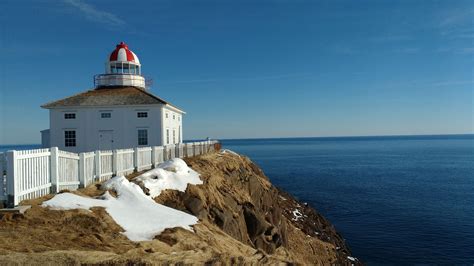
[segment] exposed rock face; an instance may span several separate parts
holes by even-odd
[[[193,214],[200,219],[193,232],[180,228],[167,229],[153,240],[139,243],[132,242],[122,235],[123,229],[115,223],[103,208],[94,208],[90,211],[82,210],[59,211],[46,209],[39,206],[44,201],[52,197],[52,195],[23,203],[33,206],[22,216],[3,216],[0,221],[0,264],[18,263],[41,264],[183,264],[217,264],[221,262],[235,264],[289,263],[304,264],[360,264],[347,258],[350,252],[332,225],[312,208],[295,200],[292,196],[274,187],[259,167],[245,157],[229,153],[214,153],[185,160],[189,166],[201,174],[203,185],[188,185],[185,192],[170,190],[163,191],[154,201]],[[94,197],[104,193],[100,186],[92,186],[72,192],[76,194]]]
[[[327,220],[306,204],[299,203],[295,198],[273,186],[260,168],[246,157],[228,153],[221,153],[186,159],[188,165],[201,174],[204,184],[197,186],[188,186],[187,192],[167,191],[154,199],[159,203],[191,213],[200,219],[216,225],[225,232],[234,238],[256,249],[268,254],[274,254],[279,247],[288,251],[296,251],[304,253],[305,259],[300,261],[298,254],[294,254],[297,262],[318,262],[318,252],[314,252],[310,239],[326,242],[332,246],[335,258],[330,263],[349,263],[347,257],[350,253],[342,238]],[[301,231],[302,239],[297,239],[289,236],[288,227],[291,227],[291,231]],[[310,253],[304,248],[310,246]]]

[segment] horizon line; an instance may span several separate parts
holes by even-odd
[[[417,137],[415,136],[421,137],[426,136],[424,137],[433,136],[474,136],[474,132],[472,133],[459,133],[437,134],[410,134],[388,135],[348,135],[326,136],[315,136],[293,137],[262,137],[240,138],[220,138],[215,140],[250,140],[273,139],[299,139],[322,138],[355,138],[378,137]]]
[[[262,137],[240,138],[211,138],[211,140],[254,140],[277,139],[300,139],[323,138],[356,138],[379,137],[418,137],[441,136],[474,136],[474,133],[452,133],[450,134],[410,134],[388,135],[350,135],[328,136],[316,136],[294,137]],[[0,144],[0,147],[13,146],[41,145],[41,143],[27,143],[23,144]],[[202,140],[199,138],[195,139],[187,139],[183,142],[197,140]]]

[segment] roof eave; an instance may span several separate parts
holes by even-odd
[[[173,110],[182,114],[186,114],[187,113],[183,110],[179,108],[168,103],[166,104],[165,105],[165,106]]]

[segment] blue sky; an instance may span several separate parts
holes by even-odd
[[[473,133],[474,1],[245,1],[102,1],[80,0],[52,1],[24,1],[2,0],[0,4],[0,48],[2,52],[0,75],[0,144],[40,143],[39,131],[48,127],[48,112],[40,108],[41,104],[92,88],[92,75],[103,73],[105,60],[118,42],[125,41],[140,58],[144,75],[155,79],[152,92],[188,111],[184,123],[184,139],[209,137],[226,138],[375,135]]]

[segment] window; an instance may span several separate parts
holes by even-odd
[[[178,121],[180,121],[180,116],[178,116]]]
[[[169,129],[166,129],[167,144],[170,144],[170,138],[169,133]]]
[[[108,113],[103,112],[105,113],[101,113],[101,118],[111,118],[111,113],[106,112]]]
[[[175,115],[173,113],[173,121],[175,119]]]
[[[178,143],[181,143],[181,126],[179,126],[178,131]]]
[[[130,73],[129,68],[129,64],[128,63],[124,63],[123,66],[123,73],[127,73],[126,74]]]
[[[173,143],[176,143],[176,132],[174,128],[173,131]]]
[[[123,73],[123,65],[120,61],[120,63],[115,63],[115,72],[112,73]],[[111,70],[114,71],[114,69]]]
[[[137,117],[140,118],[144,118],[148,117],[148,112],[137,112]]]
[[[74,130],[66,130],[65,133],[65,147],[76,147],[76,131]]]
[[[76,118],[76,114],[74,113],[65,113],[64,116],[65,119],[74,119]]]
[[[148,145],[147,129],[139,129],[138,132],[138,145]]]
[[[165,115],[165,118],[168,118],[169,114],[167,112]]]

